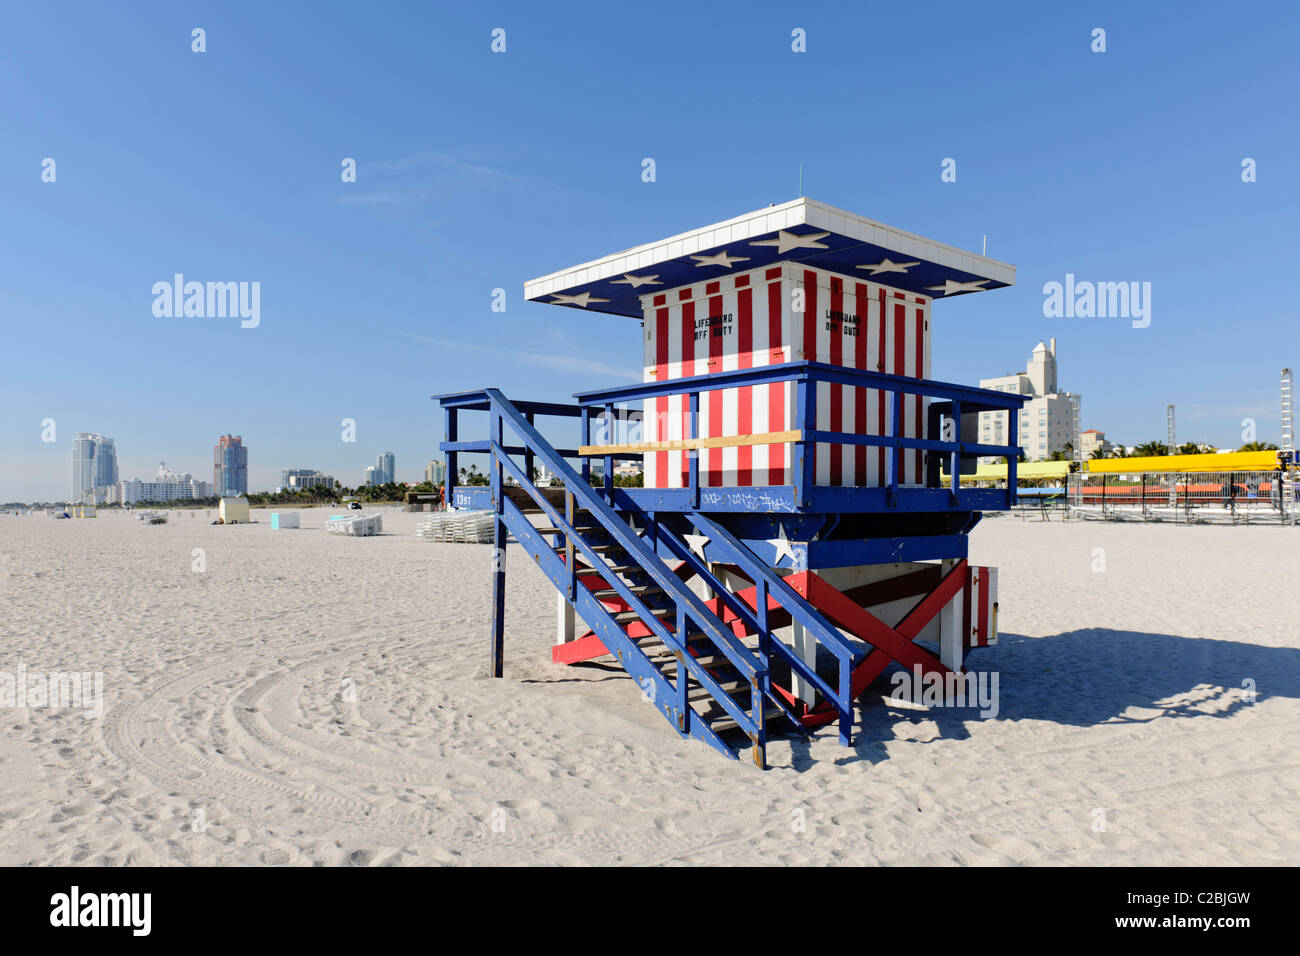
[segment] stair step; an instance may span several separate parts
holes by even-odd
[[[707,716],[701,715],[709,724],[710,728],[716,733],[722,733],[737,729],[740,725],[724,711],[719,711],[724,715],[722,719],[712,720]],[[764,724],[776,717],[784,716],[784,712],[773,704],[764,710]]]
[[[580,576],[603,575],[610,573],[620,573],[629,571],[639,567],[635,565],[622,565],[620,566],[592,567],[586,567],[578,568],[576,573]]]
[[[627,590],[634,594],[643,595],[659,593],[664,593],[662,588],[655,585],[628,585]],[[593,596],[600,598],[611,598],[620,596],[618,590],[613,588],[593,590]]]
[[[642,620],[641,615],[635,611],[625,611],[613,615],[614,620],[620,624],[625,624]],[[673,614],[677,611],[673,608],[665,609],[651,609],[652,614],[657,618],[662,618],[663,615]]]
[[[638,646],[644,650],[664,643],[657,634],[652,634],[634,639]],[[697,631],[689,634],[686,639],[687,646],[702,646],[707,640],[702,632]]]
[[[732,666],[728,658],[722,652],[704,650],[699,654],[694,656],[694,660],[702,666],[710,670]],[[670,678],[676,676],[677,666],[676,655],[668,655],[661,658],[652,658],[652,663],[660,664],[660,670],[663,675]]]
[[[717,682],[723,691],[734,697],[737,691],[748,691],[751,685],[747,681],[733,680],[723,680]],[[713,695],[709,690],[701,685],[689,690],[687,696],[688,702],[692,702],[705,699],[713,700]]]
[[[624,552],[622,546],[614,542],[602,542],[600,543],[588,543],[587,547],[591,550],[596,552],[613,551]],[[566,551],[566,547],[556,547],[552,549],[558,554],[564,554]]]

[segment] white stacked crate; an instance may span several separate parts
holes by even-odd
[[[422,540],[436,542],[459,543],[491,543],[493,539],[493,527],[494,517],[492,511],[448,511],[435,514],[417,527],[416,536]]]
[[[369,516],[343,517],[331,518],[326,525],[327,533],[351,536],[374,536],[382,531],[382,515],[377,513]]]

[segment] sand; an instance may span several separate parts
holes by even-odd
[[[104,716],[34,707],[0,708],[0,864],[907,864],[1300,864],[1300,623],[1295,608],[1300,529],[1034,523],[1007,516],[987,519],[973,534],[972,561],[1000,567],[1001,641],[970,662],[1000,675],[1000,715],[982,720],[971,710],[910,710],[876,700],[862,709],[855,748],[840,748],[833,731],[771,741],[767,773],[677,737],[616,667],[551,665],[555,599],[548,583],[517,547],[508,554],[506,679],[487,679],[489,546],[421,543],[413,534],[420,515],[386,514],[384,536],[352,539],[324,534],[325,509],[304,511],[301,530],[271,531],[266,510],[250,526],[220,527],[184,513],[157,527],[106,511],[93,521],[0,515],[0,670],[103,672]]]

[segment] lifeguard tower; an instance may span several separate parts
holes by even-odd
[[[930,380],[933,302],[1013,284],[1014,267],[802,198],[566,269],[525,284],[529,300],[635,319],[643,325],[643,384],[576,393],[574,404],[514,401],[495,388],[443,396],[448,477],[458,476],[458,455],[490,455],[489,486],[454,486],[451,504],[495,512],[491,670],[503,674],[504,544],[511,533],[558,588],[560,611],[553,660],[564,665],[611,656],[679,733],[736,758],[747,742],[761,768],[772,722],[800,732],[835,721],[842,745],[851,746],[855,699],[892,663],[943,679],[962,668],[968,651],[996,641],[997,571],[967,564],[968,534],[984,513],[1014,504],[1020,395]],[[1005,458],[1008,478],[1004,489],[961,486],[981,455]],[[577,419],[579,447],[555,448],[535,426],[539,417]],[[1006,412],[1008,445],[981,444],[975,427],[980,411]],[[487,412],[488,437],[468,440],[461,435],[464,412]],[[640,463],[644,487],[615,484],[616,463]],[[539,465],[553,478],[548,488],[533,482]]]

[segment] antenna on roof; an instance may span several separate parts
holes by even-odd
[[[803,163],[801,159],[799,166],[799,188],[797,197],[801,198],[804,194],[803,189]]]
[[[987,255],[987,237],[986,233],[983,237],[982,255]]]

